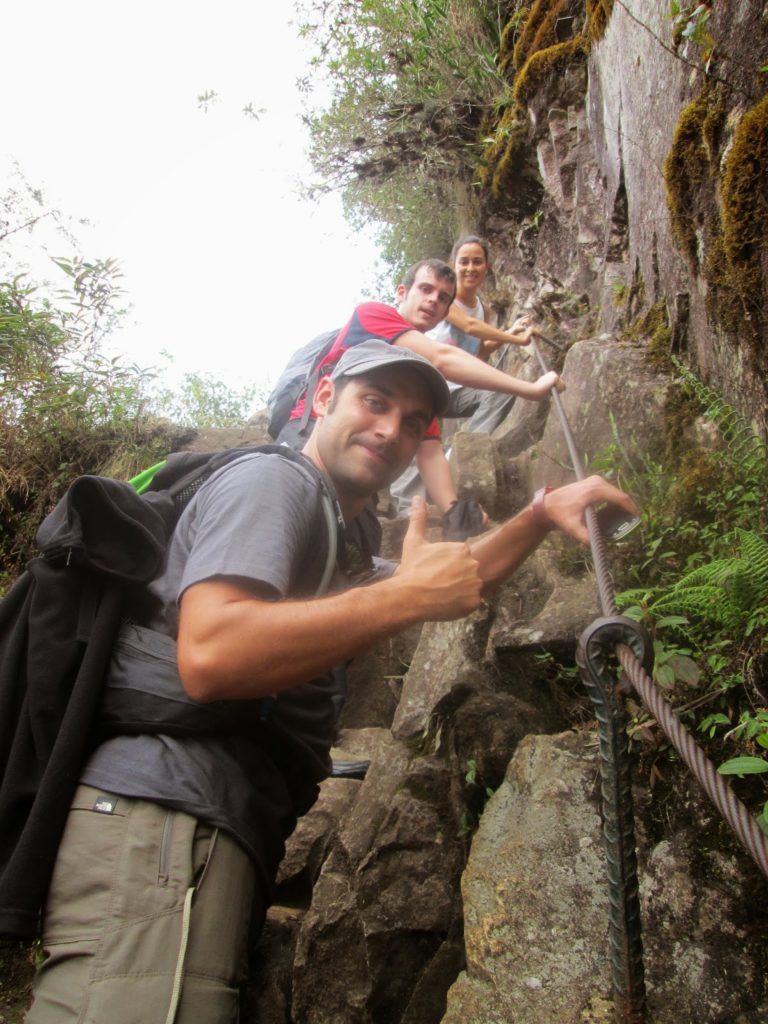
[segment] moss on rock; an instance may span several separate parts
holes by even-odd
[[[532,53],[516,78],[513,90],[514,97],[518,104],[527,105],[531,98],[547,79],[556,74],[561,74],[568,68],[585,62],[589,44],[585,36],[578,35],[566,41]]]
[[[614,0],[586,0],[587,26],[587,34],[590,42],[598,42],[604,35],[614,7]]]
[[[760,353],[765,344],[768,265],[768,97],[764,97],[741,118],[720,172],[725,130],[728,115],[723,94],[708,87],[683,110],[663,169],[673,236],[696,274],[701,275],[708,285],[706,304],[710,319]]]
[[[528,126],[524,116],[515,103],[511,104],[500,123],[499,130],[500,140],[495,146],[494,157],[491,162],[492,172],[490,178],[492,195],[497,199],[503,197],[515,178],[522,170],[526,159]]]
[[[512,101],[485,118],[480,130],[483,148],[477,172],[477,184],[489,191],[493,199],[506,202],[517,181],[525,190],[526,167],[529,156],[529,125],[525,110],[526,104],[540,86],[556,73],[585,60],[588,44],[585,36],[579,35],[560,43],[556,41],[558,20],[573,16],[574,0],[535,0],[528,9],[518,8],[502,32],[499,55],[499,65],[504,73],[514,80]],[[604,0],[604,5],[609,7],[613,0]]]
[[[709,161],[704,136],[704,126],[710,112],[708,95],[705,93],[693,100],[682,112],[674,134],[672,146],[664,162],[663,171],[668,205],[674,237],[696,271],[699,267],[699,256],[696,225],[696,197],[709,173]]]
[[[726,159],[720,192],[723,234],[723,250],[727,266],[729,283],[741,297],[748,312],[760,315],[764,312],[766,287],[765,279],[768,261],[768,95],[744,115],[735,133],[732,146]]]
[[[667,309],[664,302],[659,302],[652,306],[641,316],[636,319],[621,335],[624,340],[636,341],[647,340],[646,356],[649,363],[655,370],[662,372],[672,372],[673,366],[670,358],[672,335]]]
[[[567,5],[568,0],[535,0],[531,7],[514,48],[512,62],[514,71],[519,73],[531,55],[539,50],[550,47],[556,42],[555,25]]]

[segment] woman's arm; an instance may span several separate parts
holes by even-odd
[[[527,345],[532,337],[537,333],[530,314],[525,314],[514,321],[508,332],[501,332],[507,336],[502,340],[491,338],[486,338],[481,341],[480,357],[485,361],[489,360],[490,356],[505,344],[510,343],[521,345]],[[488,317],[488,311],[484,307],[484,318]]]
[[[480,320],[466,313],[455,301],[449,309],[446,320],[466,334],[481,341],[480,357],[486,361],[491,353],[505,344],[527,345],[534,331],[528,316],[517,319],[509,331],[503,330],[492,325],[485,319]],[[484,317],[488,313],[484,308]]]

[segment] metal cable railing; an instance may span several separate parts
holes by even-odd
[[[764,874],[768,877],[768,840],[757,823],[689,733],[660,692],[649,673],[652,662],[649,640],[640,626],[618,615],[602,534],[594,508],[585,511],[603,619],[598,620],[582,634],[577,658],[586,687],[595,707],[599,733],[604,826],[610,906],[611,956],[615,1015],[620,1024],[641,1024],[646,1018],[645,993],[631,787],[630,783],[625,704],[608,655],[614,654],[628,680],[715,805]],[[584,468],[559,394],[553,387],[552,396],[577,479],[584,479]],[[534,337],[530,343],[544,373],[549,371]]]
[[[619,659],[630,681],[681,756],[703,786],[710,798],[763,872],[768,878],[768,840],[753,817],[733,793],[731,788],[696,743],[674,712],[630,648],[621,645],[616,648]],[[614,616],[618,614],[603,538],[594,509],[588,508],[586,516],[602,614],[606,616]],[[563,429],[566,442],[577,479],[584,479],[583,463],[576,448],[560,395],[553,389],[552,395]],[[530,343],[543,370],[547,372],[548,368],[534,339]]]

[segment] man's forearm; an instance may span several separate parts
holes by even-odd
[[[511,575],[540,544],[551,527],[535,520],[530,504],[514,517],[492,531],[471,539],[469,543],[472,554],[478,561],[480,576],[483,581],[484,591],[491,588]]]
[[[598,476],[594,475],[553,490],[542,496],[535,511],[533,502],[496,530],[469,541],[472,554],[477,560],[484,590],[506,578],[534,551],[550,530],[557,529],[583,543],[588,543],[589,535],[585,520],[586,507],[610,503],[622,508],[630,515],[638,515],[638,508],[629,496]]]
[[[202,701],[257,698],[276,693],[312,678],[419,620],[402,580],[396,578],[318,599],[273,601],[255,599],[235,585],[225,581],[210,581],[191,587],[182,598],[178,650],[179,669],[185,687],[192,697]]]
[[[396,577],[320,599],[272,601],[255,598],[241,586],[225,580],[204,581],[189,588],[182,597],[177,659],[182,681],[189,695],[200,701],[262,697],[304,682],[363,651],[380,640],[421,621],[459,618],[476,608],[480,600],[481,582],[474,557],[465,545],[426,542],[423,536],[426,520],[425,506],[418,540],[409,542],[412,526],[404,544],[404,560]]]
[[[509,375],[485,363],[468,353],[456,347],[435,342],[417,331],[409,331],[398,338],[395,344],[410,348],[431,361],[449,381],[470,387],[512,395],[539,401],[543,396],[540,389],[535,382],[524,381]]]

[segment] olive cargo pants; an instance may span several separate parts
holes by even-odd
[[[33,988],[34,1001],[25,1021],[29,1024],[216,1024],[238,1020],[239,990],[247,969],[247,942],[256,885],[254,867],[245,853],[228,834],[203,824],[187,814],[144,801],[107,794],[87,786],[80,786],[73,801],[52,879],[43,930],[44,961],[38,971]],[[258,899],[254,914],[263,920],[264,899]]]

